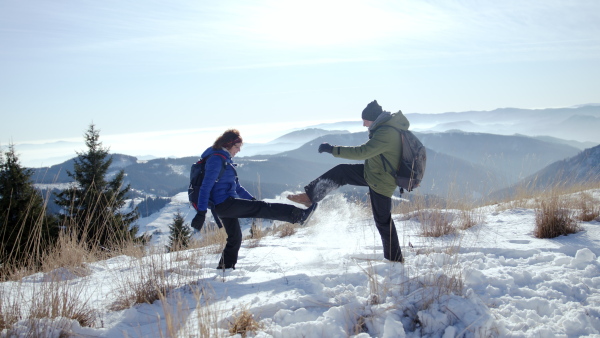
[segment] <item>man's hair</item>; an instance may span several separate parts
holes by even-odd
[[[241,137],[240,132],[236,129],[228,129],[220,136],[216,139],[212,147],[213,149],[217,150],[222,148],[226,148],[226,149],[230,148],[235,144],[244,142]]]

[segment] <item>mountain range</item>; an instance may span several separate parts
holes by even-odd
[[[557,138],[576,141],[585,143],[584,148],[592,147],[600,143],[600,133],[596,132],[600,129],[600,105],[593,104],[565,108],[529,109],[507,108],[496,109],[491,111],[476,111],[436,114],[407,114],[413,130],[428,131],[447,131],[453,129],[459,129],[466,132],[479,132],[505,135],[522,134],[530,136],[551,136]]]
[[[582,151],[572,146],[519,135],[513,136],[450,131],[439,133],[416,133],[426,147],[428,154],[426,175],[418,193],[448,198],[482,199],[499,190],[505,189],[533,176],[551,177],[553,170],[566,170],[555,163],[578,163],[578,178],[591,170],[597,170],[598,151]],[[261,198],[271,198],[285,191],[299,191],[313,179],[337,164],[353,162],[317,152],[318,145],[323,142],[339,145],[358,145],[367,141],[367,132],[333,132],[306,130],[306,138],[321,135],[295,149],[275,154],[236,157],[237,169],[241,184],[255,196]],[[162,158],[150,160],[139,160],[133,156],[113,154],[112,172],[122,169],[126,172],[126,183],[131,184],[136,196],[158,196],[169,197],[187,189],[189,168],[198,158],[193,156],[180,158]],[[40,187],[52,187],[72,181],[65,171],[73,171],[73,159],[61,164],[45,168],[34,169],[33,181]],[[366,188],[346,187],[342,191],[364,196]],[[295,131],[293,137],[302,140],[304,131]],[[585,156],[587,161],[576,161],[577,156]]]

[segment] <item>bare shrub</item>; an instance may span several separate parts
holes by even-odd
[[[585,222],[589,222],[597,219],[600,215],[600,202],[592,197],[589,193],[583,192],[579,194],[579,213],[576,218],[581,221]]]
[[[43,258],[42,271],[48,272],[60,268],[65,268],[80,277],[88,275],[89,273],[86,263],[95,262],[101,254],[95,250],[89,248],[87,244],[78,240],[76,234],[68,234],[62,231],[56,244],[48,254]]]
[[[10,295],[4,288],[0,288],[0,331],[7,330],[11,329],[14,324],[21,318],[22,314],[21,305],[21,301],[20,297],[10,297]]]
[[[288,237],[294,235],[297,231],[297,226],[291,223],[285,223],[281,224],[274,229],[273,230],[276,234],[277,236],[281,238]]]
[[[459,212],[459,221],[458,228],[462,230],[470,229],[475,226],[484,222],[484,215],[477,209],[469,208],[467,209],[461,209]]]
[[[572,212],[568,207],[568,202],[562,197],[555,195],[545,199],[538,200],[538,205],[535,210],[536,212],[536,223],[534,231],[534,235],[538,238],[554,238],[562,235],[566,235],[576,233],[581,230],[579,225],[575,219]]]
[[[192,239],[187,249],[193,249],[202,248],[206,249],[206,253],[210,253],[214,254],[221,253],[225,247],[227,236],[226,232],[224,228],[218,228],[216,224],[211,222],[206,224],[201,231],[201,239]]]
[[[31,309],[29,315],[29,319],[38,318],[67,318],[75,320],[82,326],[87,327],[93,326],[97,316],[97,312],[88,305],[84,295],[85,287],[83,283],[74,285],[68,281],[60,280],[59,276],[51,278],[53,279],[49,282],[40,283],[40,289],[34,292],[31,301]]]
[[[48,337],[54,336],[58,333],[62,336],[68,335],[71,327],[71,320],[75,320],[83,327],[94,327],[98,314],[88,303],[88,296],[84,294],[87,286],[83,283],[74,283],[70,281],[62,280],[62,274],[66,271],[60,270],[44,276],[44,281],[40,283],[33,283],[30,289],[25,290],[25,285],[21,282],[15,283],[14,287],[8,289],[0,288],[0,329],[5,336]],[[27,332],[15,332],[14,325],[21,319],[28,320]]]
[[[355,336],[356,335],[363,333],[367,333],[369,332],[368,328],[367,323],[368,322],[372,320],[372,316],[362,315],[358,315],[356,321],[356,322],[353,327],[352,332]]]
[[[365,273],[368,279],[368,283],[370,294],[368,300],[367,300],[370,305],[379,305],[383,299],[385,299],[386,295],[390,289],[391,285],[379,282],[376,272],[376,270],[373,266],[372,262],[368,261],[368,268],[363,268],[362,266],[358,265],[361,270]]]
[[[198,330],[187,336],[195,336],[205,338],[217,337],[220,330],[219,326],[221,310],[217,305],[211,302],[213,298],[212,294],[202,287],[202,289],[194,288],[192,290],[195,298],[198,304],[195,311],[197,316],[197,329]]]
[[[427,209],[425,210],[420,210],[418,213],[418,218],[421,225],[421,235],[427,237],[439,237],[455,233],[456,230],[452,224],[452,214],[439,209]]]
[[[254,248],[259,246],[260,244],[261,239],[263,239],[267,233],[267,231],[264,231],[260,226],[261,222],[262,224],[262,219],[254,219],[250,229],[250,235],[247,239],[249,240],[247,246],[249,248]]]
[[[244,308],[236,314],[235,314],[229,324],[229,332],[233,335],[239,334],[243,337],[246,337],[247,334],[251,332],[256,332],[264,327],[263,325],[257,321],[252,313],[252,312]]]
[[[180,285],[175,282],[169,281],[168,270],[168,262],[164,255],[154,255],[141,259],[137,259],[133,261],[133,266],[130,270],[132,271],[131,275],[123,274],[122,279],[117,281],[120,285],[117,289],[118,291],[117,300],[111,304],[110,310],[117,311],[129,308],[134,305],[146,303],[151,304],[165,296],[169,290],[173,289]]]

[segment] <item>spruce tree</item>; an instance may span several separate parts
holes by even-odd
[[[173,219],[173,223],[169,225],[170,233],[169,240],[169,244],[166,248],[170,251],[175,251],[183,249],[188,247],[191,240],[192,233],[190,228],[184,224],[184,219],[180,212],[177,212]]]
[[[75,231],[79,239],[86,242],[90,247],[97,247],[109,249],[114,248],[135,239],[138,229],[137,225],[132,225],[139,217],[137,209],[127,212],[120,211],[126,202],[126,194],[131,190],[130,185],[123,187],[125,173],[122,169],[108,182],[107,177],[108,171],[112,161],[112,157],[108,155],[108,148],[104,148],[99,140],[100,132],[92,123],[84,136],[87,148],[87,152],[77,152],[78,156],[74,162],[74,171],[66,173],[76,181],[70,188],[56,194],[56,204],[62,207],[62,223],[71,231]]]
[[[5,154],[6,158],[0,152],[0,266],[7,269],[22,267],[31,267],[41,264],[42,254],[46,251],[58,236],[59,229],[55,218],[46,213],[46,204],[39,191],[35,189],[31,177],[34,171],[21,166],[13,145],[11,144]]]

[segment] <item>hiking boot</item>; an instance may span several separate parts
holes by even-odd
[[[318,203],[314,203],[308,208],[304,210],[302,215],[299,221],[300,225],[302,225],[304,226],[310,219],[312,215],[317,207]]]
[[[303,205],[307,207],[309,207],[313,204],[312,202],[306,193],[299,193],[301,194],[288,195],[287,198],[292,201]]]

